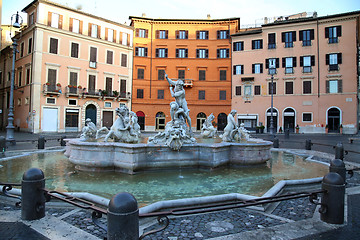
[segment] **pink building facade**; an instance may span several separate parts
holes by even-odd
[[[285,20],[262,25],[262,28],[244,29],[232,36],[233,51],[232,58],[233,77],[232,82],[232,108],[238,111],[238,122],[243,122],[247,128],[254,129],[261,125],[265,126],[265,131],[269,131],[271,113],[271,89],[273,89],[273,111],[274,129],[278,132],[287,129],[291,132],[310,133],[341,132],[351,134],[358,132],[358,93],[359,89],[358,79],[359,19],[360,11],[322,17],[314,17]],[[273,75],[273,88],[270,86]]]

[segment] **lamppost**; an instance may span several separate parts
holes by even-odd
[[[276,69],[272,68],[269,68],[269,73],[271,76],[271,86],[270,90],[271,96],[271,110],[270,115],[271,113],[270,118],[270,133],[273,137],[274,133],[274,129],[273,114],[273,90],[274,90],[273,86],[273,82],[274,76]]]
[[[9,125],[5,128],[7,129],[6,140],[12,144],[16,144],[14,137],[14,128],[15,128],[13,124],[14,119],[14,115],[13,111],[14,107],[13,101],[15,74],[15,61],[17,49],[17,40],[14,35],[12,39],[13,41],[13,45],[12,43],[13,48],[12,67],[10,91],[9,102],[8,124]],[[17,13],[12,15],[11,18],[11,23],[14,28],[18,29],[20,28],[23,21],[22,17]],[[13,24],[13,19],[15,16],[15,21]],[[11,30],[10,33],[11,35]]]

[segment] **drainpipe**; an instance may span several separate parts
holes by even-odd
[[[317,18],[317,61],[318,65],[317,63],[318,71],[318,98],[320,98],[320,67],[319,52],[319,46],[320,48],[319,41],[319,22]]]
[[[31,70],[30,89],[29,106],[29,110],[30,116],[32,123],[32,133],[34,133],[34,116],[32,112],[32,94],[33,90],[32,89],[34,85],[33,83],[34,79],[33,74],[33,68],[34,56],[35,48],[34,50],[35,42],[35,32],[36,28],[34,27],[32,32],[33,32],[32,48],[31,65]],[[39,112],[38,114],[40,114]]]
[[[360,100],[360,45],[358,35],[359,37],[359,33],[358,29],[360,25],[360,21],[358,16],[357,18],[356,25],[356,41],[357,59],[356,57],[357,65],[357,121],[355,125],[356,127],[356,133],[360,132],[359,131],[360,115],[360,106],[359,108]]]
[[[154,19],[152,19],[151,22],[151,43],[150,58],[150,98],[151,100],[152,86],[152,58],[153,42],[153,27]]]

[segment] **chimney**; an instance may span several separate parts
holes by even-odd
[[[268,24],[268,17],[264,17],[264,24]]]
[[[146,17],[146,13],[142,13],[142,17]]]
[[[209,14],[207,14],[207,19],[210,20],[211,19],[211,15]]]

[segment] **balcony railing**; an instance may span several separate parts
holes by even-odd
[[[51,85],[47,84],[44,84],[43,87],[43,91],[44,95],[57,95],[59,96],[62,92],[61,86],[54,85],[50,84]]]

